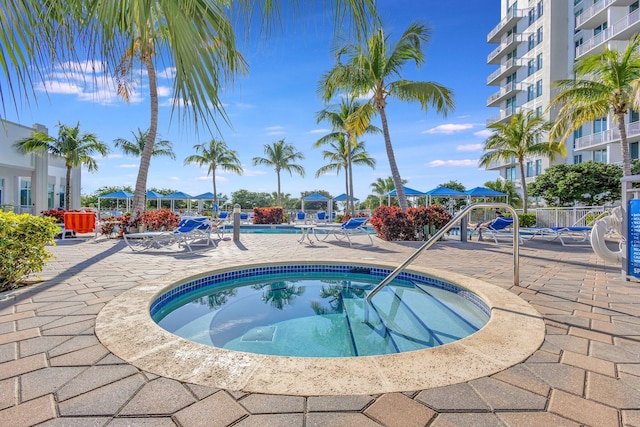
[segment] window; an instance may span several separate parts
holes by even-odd
[[[535,22],[535,9],[533,8],[531,8],[528,13],[528,24],[530,25]]]
[[[637,112],[631,109],[629,113],[629,122],[632,123],[640,121],[640,113]]]
[[[516,112],[516,98],[515,96],[506,100],[506,114],[508,115],[517,113]]]
[[[602,163],[606,163],[607,157],[607,151],[605,147],[604,149],[600,150],[595,150],[593,153],[593,161],[596,162]]]
[[[580,30],[577,29],[577,21],[579,16],[582,15],[583,11],[582,7],[581,9],[577,10],[574,15],[574,34],[579,32]]]
[[[576,5],[582,2],[582,0],[574,0],[574,5]]]
[[[536,60],[537,70],[541,70],[543,65],[543,61],[542,54],[538,54],[540,55],[537,55]]]
[[[528,38],[528,51],[532,50],[535,46],[535,37],[532,33]]]
[[[635,160],[639,159],[639,144],[638,142],[634,142],[630,144],[629,145],[630,156],[631,160]]]
[[[630,5],[629,8],[629,13],[631,13],[639,9],[640,6],[639,1],[636,1]]]
[[[543,88],[542,81],[543,80],[538,80],[536,83],[536,97],[538,97],[542,95]]]
[[[598,35],[598,34],[607,29],[607,23],[605,20],[605,22],[598,26],[599,27],[594,28],[594,33],[593,31],[594,36]]]
[[[527,73],[528,76],[532,75],[535,71],[535,64],[533,59],[528,61]]]
[[[4,178],[0,178],[0,205],[2,205],[4,204],[4,200],[2,196],[3,195],[4,183]]]
[[[542,16],[543,14],[543,2],[542,0],[538,2],[537,7],[537,16],[538,18]]]
[[[505,170],[505,178],[509,181],[514,182],[516,179],[516,168],[515,166],[513,167],[507,167]]]
[[[577,48],[583,44],[583,39],[582,37],[580,38],[574,42],[575,48]]]
[[[534,174],[533,161],[532,163],[531,161],[526,163],[526,177],[530,177],[534,176]]]
[[[573,162],[574,164],[578,164],[583,162],[581,153],[580,155],[574,155],[574,159]]]
[[[48,184],[48,198],[47,196],[48,204],[48,209],[53,209],[54,207],[54,184]]]
[[[65,204],[65,194],[66,184],[64,180],[61,180],[60,187],[59,185],[60,190],[59,195],[59,206],[60,208],[64,208]]]
[[[506,79],[507,85],[517,82],[516,81],[516,79],[517,73],[515,72],[508,76],[507,77],[507,81]]]
[[[532,101],[535,97],[534,87],[533,85],[529,85],[527,89],[527,101]]]
[[[593,121],[593,133],[597,133],[602,132],[607,130],[607,118],[605,117],[603,118],[597,119]]]
[[[25,180],[21,178],[20,181],[20,206],[31,206],[32,202],[31,195],[31,180]]]
[[[542,117],[542,108],[541,106],[537,106],[535,111],[536,117]]]
[[[535,161],[535,175],[537,176],[542,174],[542,161],[543,160],[539,159]]]
[[[537,33],[537,43],[535,44],[539,44],[542,43],[543,39],[543,27],[539,27],[537,30],[536,35]]]

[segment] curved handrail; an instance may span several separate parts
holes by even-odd
[[[517,213],[513,207],[504,203],[478,203],[467,206],[455,216],[443,227],[437,232],[408,258],[392,272],[388,275],[373,289],[369,293],[366,297],[366,301],[370,302],[373,296],[394,279],[399,274],[424,251],[428,249],[469,212],[474,209],[481,208],[489,208],[504,209],[510,212],[513,218],[513,252],[514,258],[513,262],[514,268],[514,285],[519,285],[519,219]]]

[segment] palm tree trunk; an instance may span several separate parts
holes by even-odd
[[[353,137],[351,135],[348,139],[348,167],[349,171],[348,175],[349,179],[349,197],[346,201],[349,203],[349,207],[352,218],[355,216],[355,207],[353,185],[352,162],[352,141]]]
[[[625,112],[617,113],[616,114],[618,118],[618,126],[621,142],[622,165],[623,167],[623,176],[631,176],[631,162],[625,124]]]
[[[213,189],[214,197],[213,202],[214,204],[218,204],[217,191],[216,181],[216,177],[215,168],[212,168],[212,173]]]
[[[526,215],[528,208],[528,200],[527,187],[525,179],[525,176],[524,161],[520,161],[519,163],[521,179],[521,183],[523,192],[523,211]]]
[[[280,173],[279,169],[276,169],[277,177],[277,206],[281,206],[281,184]]]
[[[349,192],[350,194],[349,185],[349,174],[348,161],[347,159],[347,163],[345,166],[345,193],[347,206],[348,208]]]
[[[65,195],[64,206],[65,210],[69,210],[70,208],[70,188],[71,170],[72,166],[68,165],[67,164],[66,171],[65,191]]]
[[[396,162],[390,138],[387,119],[384,107],[379,107],[378,109],[381,119],[386,150],[392,176],[395,186],[400,207],[404,213],[408,209],[408,205],[402,182]]]
[[[150,124],[140,162],[140,167],[138,173],[134,195],[133,203],[132,218],[136,218],[144,213],[147,178],[152,154],[157,133],[158,117],[158,104],[157,83],[155,69],[150,57],[143,57],[143,62],[146,67],[148,74],[150,101]]]

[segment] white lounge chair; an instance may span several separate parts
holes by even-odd
[[[537,237],[550,241],[559,240],[563,246],[591,246],[590,240],[590,233],[593,227],[573,226],[557,226],[559,227],[539,228],[525,228],[520,231],[525,235],[530,235],[530,239]]]
[[[320,240],[318,236],[317,232],[325,234],[322,240],[326,240],[329,235],[333,235],[336,239],[341,240],[346,237],[351,247],[355,245],[370,246],[374,245],[373,241],[369,232],[366,228],[364,228],[369,218],[363,217],[354,217],[343,223],[339,227],[333,226],[317,227],[313,230],[317,240]],[[357,242],[352,241],[352,236],[365,235],[369,240],[370,244],[355,243]]]
[[[211,245],[216,246],[215,242],[211,239],[212,225],[208,217],[191,217],[189,218],[183,218],[176,229],[172,231],[168,231],[150,232],[123,234],[124,242],[134,251],[139,250],[139,251],[153,248],[158,249],[170,246],[176,244],[180,247],[186,247],[188,251],[192,251],[192,246],[207,246]]]

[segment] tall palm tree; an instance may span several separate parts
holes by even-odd
[[[566,157],[566,145],[553,142],[542,142],[542,138],[547,135],[553,124],[536,115],[532,110],[526,113],[515,113],[509,122],[496,122],[487,127],[495,132],[485,141],[484,153],[479,160],[480,166],[488,167],[491,162],[498,160],[509,161],[513,158],[519,165],[523,194],[523,211],[527,214],[528,199],[524,164],[525,158],[534,155],[552,158],[558,154]]]
[[[322,78],[320,91],[324,99],[329,100],[340,90],[345,90],[355,97],[370,96],[370,102],[376,109],[380,115],[387,154],[393,179],[397,190],[400,206],[404,211],[409,207],[402,186],[402,181],[396,161],[391,141],[385,108],[389,97],[408,102],[418,102],[426,112],[431,106],[444,115],[454,109],[453,94],[451,90],[435,82],[421,81],[411,81],[400,78],[402,68],[407,61],[413,61],[418,66],[423,65],[425,58],[422,49],[424,43],[428,42],[430,31],[424,24],[412,23],[393,47],[386,46],[388,39],[381,28],[376,29],[364,45],[348,45],[337,50],[337,64]],[[341,62],[342,57],[346,58],[345,62]]]
[[[148,131],[143,131],[139,128],[135,134],[132,130],[133,140],[127,140],[123,138],[117,138],[113,141],[116,148],[120,148],[124,154],[136,157],[141,157],[147,137]],[[152,152],[152,157],[167,156],[173,159],[176,158],[171,142],[167,140],[157,140],[154,145],[154,148]]]
[[[489,181],[484,183],[484,187],[496,191],[507,194],[508,203],[516,208],[522,207],[522,199],[520,195],[516,189],[514,183],[511,181],[499,178],[494,181]]]
[[[98,140],[97,136],[92,133],[80,133],[80,122],[74,127],[58,124],[59,129],[57,139],[42,132],[34,132],[30,137],[24,138],[16,142],[13,146],[21,153],[37,153],[41,155],[51,154],[63,158],[66,166],[65,199],[65,209],[70,210],[71,193],[70,191],[71,183],[71,172],[72,168],[86,165],[89,172],[96,172],[99,166],[93,156],[97,154],[106,155],[109,151],[107,146]]]
[[[586,122],[605,117],[611,112],[619,130],[624,177],[631,175],[631,164],[625,122],[625,116],[634,104],[634,93],[639,93],[640,83],[640,36],[634,35],[623,52],[607,48],[602,52],[580,59],[574,65],[575,80],[560,80],[553,83],[561,92],[552,99],[547,109],[560,106],[555,125],[551,132],[551,138],[558,138],[563,142]]]
[[[184,161],[185,165],[193,163],[203,166],[208,166],[207,176],[211,172],[213,184],[214,204],[218,204],[218,196],[216,182],[216,170],[219,168],[225,171],[229,171],[241,175],[243,172],[237,151],[229,149],[225,141],[221,140],[212,139],[206,144],[197,144],[193,147],[198,154],[188,156]]]
[[[292,176],[294,171],[304,178],[305,172],[303,167],[293,162],[305,159],[303,153],[297,151],[293,145],[286,143],[284,138],[271,144],[264,145],[264,152],[267,157],[253,157],[253,165],[262,165],[274,167],[277,175],[277,205],[281,206],[281,182],[280,171],[288,171]]]
[[[323,159],[329,162],[318,169],[315,176],[319,177],[327,173],[334,172],[338,175],[342,169],[345,171],[345,184],[347,200],[353,200],[352,193],[352,188],[350,191],[350,186],[349,177],[351,176],[348,171],[351,164],[368,166],[375,169],[376,160],[368,154],[365,148],[365,144],[363,141],[357,142],[357,146],[353,147],[342,137],[328,144],[332,149],[326,149],[322,151]]]
[[[317,115],[317,121],[318,123],[324,120],[328,121],[332,126],[332,132],[319,139],[313,146],[317,148],[324,144],[337,141],[338,145],[332,145],[334,149],[333,153],[340,153],[342,147],[346,148],[345,178],[347,183],[345,191],[352,215],[355,215],[355,206],[354,199],[352,166],[353,162],[353,155],[352,150],[358,146],[357,138],[365,133],[380,133],[380,129],[370,124],[371,118],[374,112],[373,107],[369,104],[361,104],[351,99],[343,99],[339,107],[331,106],[321,111]],[[323,155],[325,159],[330,159],[331,153],[328,158],[326,150]],[[331,171],[339,172],[340,168],[336,169],[334,167]],[[375,168],[375,159],[371,166]],[[316,176],[320,176],[317,172]],[[360,162],[362,165],[362,158]]]

